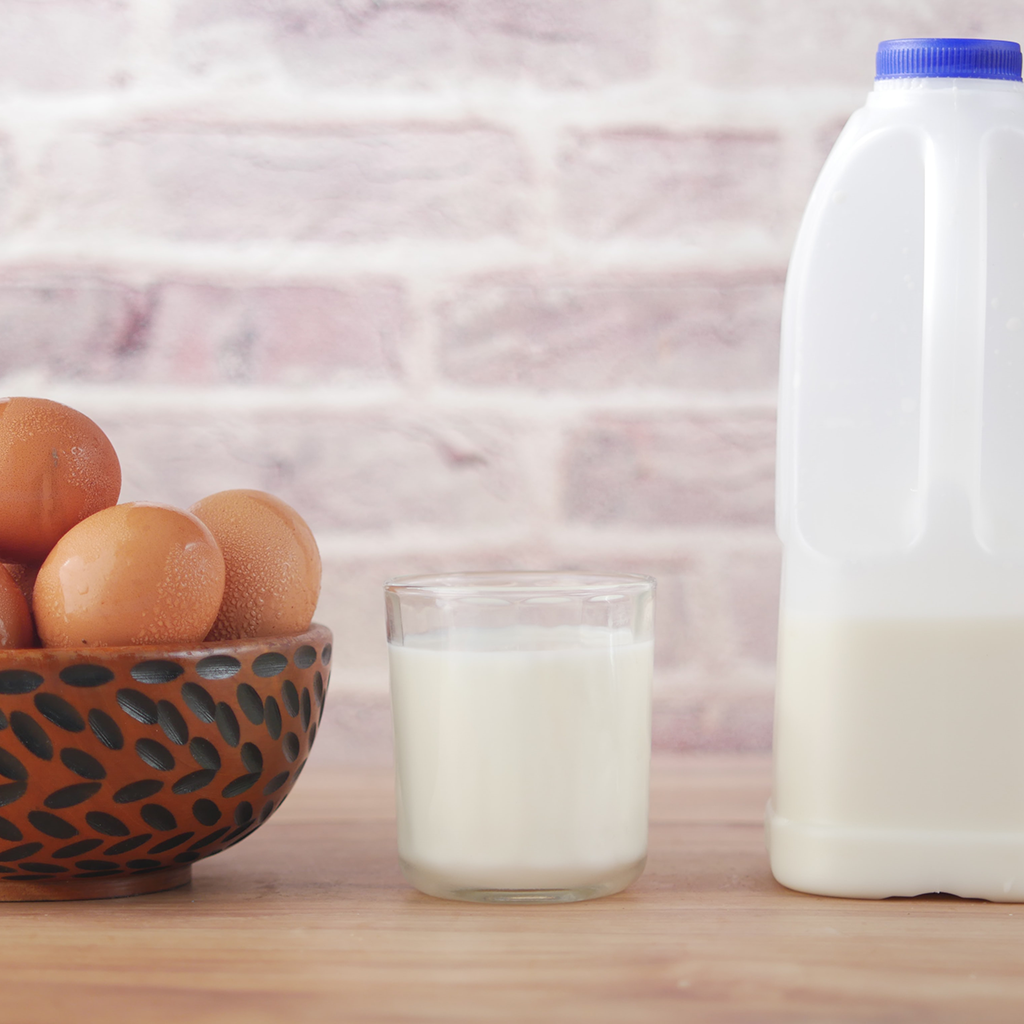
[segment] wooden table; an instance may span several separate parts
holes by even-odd
[[[761,821],[769,783],[766,759],[693,758],[659,762],[654,769],[650,860],[644,877],[624,894],[583,904],[504,907],[445,902],[420,895],[403,883],[396,861],[390,772],[381,768],[311,766],[289,801],[259,832],[228,852],[196,866],[191,886],[164,894],[86,903],[0,904],[0,1020],[1,1024],[266,1022],[397,1021],[763,1022],[786,1021],[1024,1021],[1024,907],[938,897],[868,902],[811,897],[784,890],[768,874]]]

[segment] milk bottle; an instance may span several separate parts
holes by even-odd
[[[782,885],[836,896],[881,897],[939,891],[1003,901],[1024,900],[1024,93],[1018,44],[993,40],[913,39],[881,43],[875,88],[840,136],[811,196],[790,265],[783,319],[777,522],[784,549],[773,795],[766,815],[772,870]]]

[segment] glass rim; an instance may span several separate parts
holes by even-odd
[[[385,591],[397,594],[431,594],[437,596],[461,596],[484,593],[489,594],[573,594],[590,595],[614,593],[637,594],[656,590],[657,583],[654,577],[642,574],[567,570],[491,570],[407,575],[390,578],[384,585]]]

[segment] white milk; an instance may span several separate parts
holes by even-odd
[[[996,900],[1024,899],[1024,618],[843,620],[787,615],[781,625],[774,795],[768,818],[773,873],[783,885],[832,895],[874,897],[941,891]]]
[[[405,636],[405,646],[389,645],[396,751],[399,852],[407,875],[419,889],[441,895],[453,890],[558,890],[600,888],[616,892],[641,874],[646,856],[650,741],[650,690],[653,662],[652,642],[629,643],[630,632],[590,627],[509,627],[453,630],[444,635]]]

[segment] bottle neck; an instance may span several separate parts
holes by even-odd
[[[946,90],[957,90],[961,91],[1019,93],[1024,92],[1024,82],[999,79],[931,77],[911,78],[902,78],[879,79],[874,82],[874,93],[909,92],[913,91],[928,92]]]

